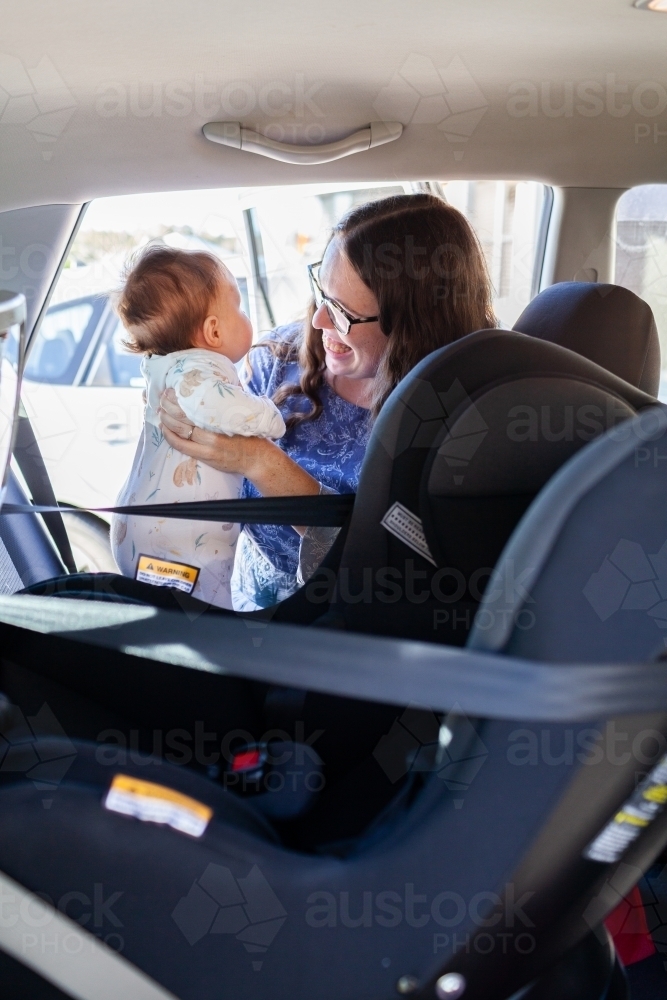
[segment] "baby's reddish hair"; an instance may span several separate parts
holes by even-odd
[[[129,335],[126,345],[132,352],[153,355],[165,355],[192,347],[197,333],[209,313],[209,308],[224,278],[223,265],[214,255],[203,251],[188,251],[150,243],[133,261],[125,277],[124,285],[116,298],[115,307]]]

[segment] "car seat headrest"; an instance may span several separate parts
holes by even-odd
[[[515,323],[514,330],[567,348],[592,361],[652,396],[657,397],[660,378],[660,348],[656,324],[650,306],[631,291],[618,285],[580,282],[564,282],[548,287],[533,299]]]

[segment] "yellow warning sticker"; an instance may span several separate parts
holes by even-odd
[[[104,802],[106,809],[147,822],[152,822],[170,826],[174,829],[194,837],[202,836],[213,814],[212,809],[201,802],[165,786],[121,774],[115,774]]]
[[[641,782],[613,818],[586,849],[583,855],[589,860],[607,863],[615,863],[629,847],[663,810],[667,802],[667,756],[665,756]]]
[[[173,587],[191,594],[196,584],[200,570],[196,567],[147,555],[141,554],[138,559],[135,577],[137,581],[151,584],[157,586],[166,586]]]

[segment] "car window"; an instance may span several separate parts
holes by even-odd
[[[72,381],[76,373],[85,346],[84,337],[89,330],[94,312],[98,312],[92,299],[82,301],[51,308],[44,317],[35,341],[31,345],[24,373],[26,378],[36,381],[65,384]]]
[[[112,317],[108,325],[92,364],[90,376],[86,379],[87,384],[99,386],[114,386],[141,387],[144,383],[140,370],[141,356],[128,350],[125,344],[127,335],[118,317]]]
[[[259,308],[261,325],[268,330],[273,326],[291,322],[303,316],[311,294],[306,265],[321,260],[331,228],[350,209],[365,202],[405,192],[410,185],[361,185],[354,187],[337,185],[302,186],[286,189],[266,189],[256,193],[253,207],[245,211],[251,254],[255,253],[255,266],[259,274],[259,284],[264,283],[265,295],[260,296]]]
[[[352,207],[373,199],[424,189],[439,192],[470,219],[478,234],[493,282],[495,307],[501,324],[511,326],[530,298],[544,187],[538,183],[501,181],[399,182],[383,183],[345,183],[144,194],[100,199],[89,205],[53,294],[52,304],[34,341],[26,374],[31,387],[38,381],[56,383],[23,395],[59,498],[83,506],[112,504],[129,471],[142,423],[140,357],[124,348],[125,332],[110,303],[134,254],[151,241],[190,250],[205,250],[221,258],[238,281],[243,304],[258,339],[275,325],[291,322],[305,314],[311,293],[305,266],[320,259],[332,226]]]
[[[663,366],[659,396],[662,401],[667,401],[667,185],[656,184],[639,186],[629,190],[619,200],[616,215],[616,244],[615,283],[624,286],[642,297],[652,308],[659,333]]]
[[[306,266],[321,259],[328,235],[335,222],[355,205],[413,189],[414,185],[318,186],[302,186],[286,189],[266,189],[255,193],[253,208],[246,211],[246,225],[250,234],[250,252],[255,254],[261,293],[258,308],[261,325],[268,329],[273,325],[291,322],[303,315],[310,295]],[[537,182],[459,181],[438,183],[444,197],[470,220],[480,240],[494,289],[494,308],[501,324],[510,328],[530,300],[545,187]]]
[[[539,182],[485,181],[452,181],[443,186],[448,201],[464,213],[474,227],[482,246],[494,291],[494,308],[501,326],[511,328],[531,299],[541,218],[547,189]]]

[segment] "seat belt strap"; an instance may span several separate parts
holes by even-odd
[[[133,668],[145,675],[147,684],[158,683],[161,662],[177,667],[347,698],[403,706],[413,703],[440,712],[453,711],[476,717],[536,722],[585,722],[632,714],[667,712],[667,665],[663,663],[544,663],[443,645],[307,627],[248,618],[231,612],[193,617],[151,606],[28,595],[0,595],[0,645],[6,658],[20,663],[23,649],[32,650],[36,665],[54,658],[61,641],[72,664],[69,677],[90,674],[88,655],[72,653],[71,643],[111,650],[146,662]],[[43,642],[26,641],[26,631],[46,636]]]
[[[3,918],[0,922],[0,949],[50,982],[76,1000],[116,1000],[120,997],[130,997],[134,1000],[176,1000],[175,996],[79,925],[0,871],[0,897],[3,909]],[[41,946],[40,935],[49,934],[49,950]]]
[[[77,573],[77,568],[59,505],[55,496],[49,476],[30,421],[21,404],[15,445],[13,454],[34,501],[34,505],[26,507],[29,512],[36,505],[45,508],[42,512],[43,519],[64,564],[69,573]]]
[[[2,507],[2,514],[27,513],[38,513],[48,516],[55,510],[61,512],[86,510],[95,513],[100,513],[148,516],[163,518],[187,519],[254,524],[297,525],[316,527],[343,527],[354,505],[356,494],[321,494],[315,495],[203,501],[91,508],[61,507],[44,504],[27,505],[6,503]]]

